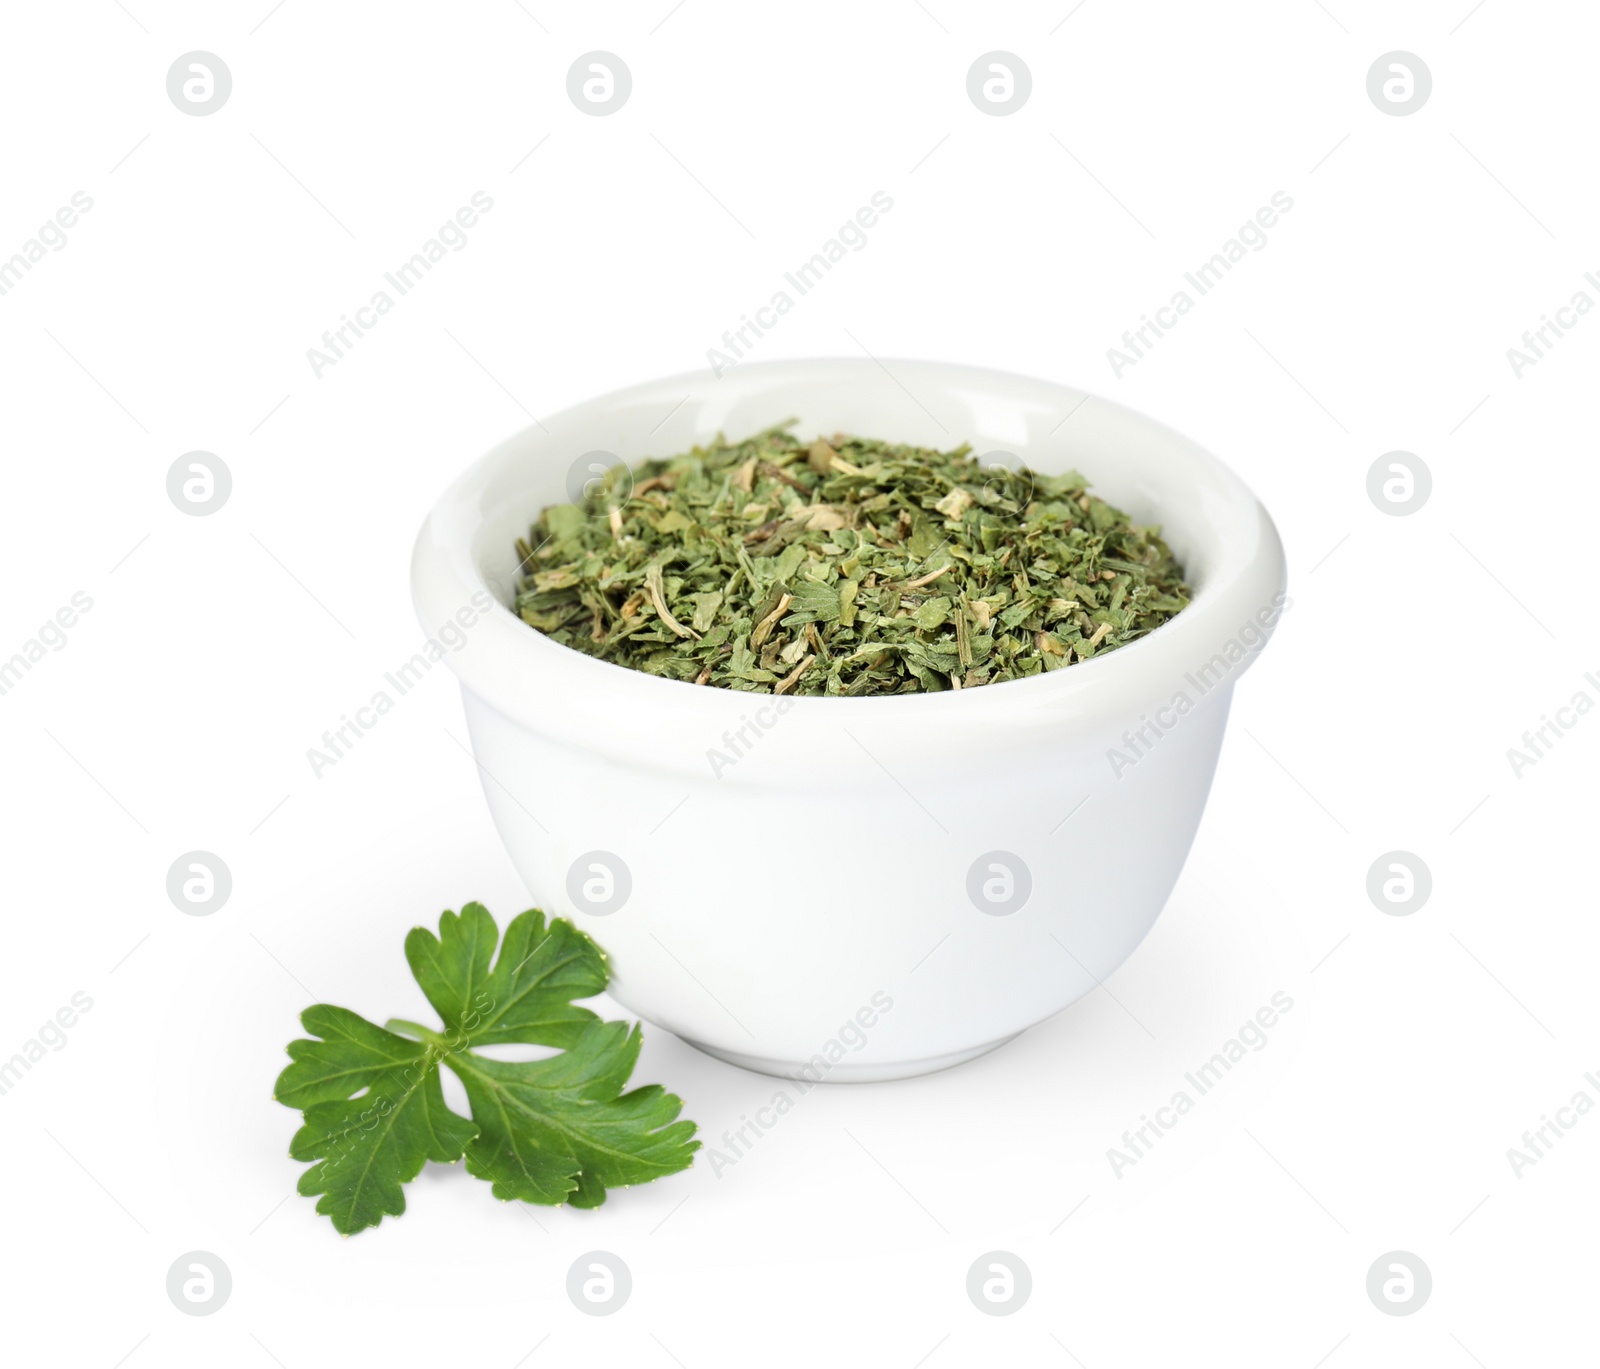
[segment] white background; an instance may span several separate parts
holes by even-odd
[[[78,190],[94,208],[0,300],[3,658],[81,590],[94,607],[0,702],[7,927],[0,967],[0,1059],[81,990],[94,1008],[0,1100],[6,1357],[20,1363],[320,1366],[471,1355],[477,1365],[1032,1364],[1512,1365],[1562,1361],[1591,1339],[1598,1120],[1588,1116],[1518,1178],[1505,1153],[1598,1070],[1592,880],[1594,714],[1517,779],[1505,752],[1600,669],[1593,619],[1594,377],[1600,322],[1588,317],[1518,379],[1505,352],[1600,270],[1591,142],[1600,21],[1581,4],[1362,3],[734,3],[346,5],[86,1],[6,8],[0,79],[5,141],[0,257],[17,250]],[[1217,451],[1262,496],[1287,541],[1294,608],[1240,690],[1213,797],[1187,869],[1155,933],[1105,988],[981,1062],[909,1083],[818,1089],[731,1170],[695,1169],[584,1212],[501,1206],[459,1168],[428,1168],[401,1217],[346,1243],[293,1191],[292,1114],[269,1098],[300,1008],[327,998],[381,1019],[425,1010],[400,955],[404,929],[477,896],[505,919],[525,897],[488,821],[451,681],[439,671],[318,780],[304,753],[420,645],[406,590],[408,546],[431,499],[473,456],[535,416],[630,382],[706,366],[706,351],[880,189],[895,207],[756,354],[926,356],[1055,377],[1145,409]],[[1280,989],[1295,1001],[1268,1041],[1120,1178],[1106,1152]],[[480,189],[495,201],[468,240],[320,379],[305,354]],[[1280,190],[1295,202],[1268,240],[1120,379],[1105,353]],[[650,1029],[637,1079],[667,1083],[712,1143],[774,1087]],[[627,1260],[635,1291],[616,1316],[583,1317],[563,1291],[571,1261],[596,1248]],[[971,1262],[997,1248],[1027,1261],[1034,1293],[1014,1317],[981,1316],[963,1292]],[[193,848],[221,855],[235,884],[220,913],[184,917],[165,895],[168,865]],[[234,1292],[216,1316],[180,1316],[163,1288],[170,1263],[195,1249],[226,1261]],[[635,84],[620,113],[589,118],[566,95],[568,65],[594,48],[622,55]],[[235,487],[219,514],[187,518],[166,497],[168,466],[197,448],[223,457]],[[1431,867],[1433,897],[1412,917],[1384,916],[1365,895],[1368,866],[1398,847]],[[1397,1248],[1427,1262],[1435,1288],[1416,1316],[1383,1316],[1364,1292],[1371,1262]],[[1423,457],[1435,488],[1419,514],[1387,517],[1366,496],[1367,467],[1395,448]],[[190,118],[167,99],[166,70],[191,49],[221,55],[235,84],[220,112]],[[1435,86],[1418,114],[1391,118],[1366,96],[1368,66],[1395,48],[1423,57]],[[967,68],[995,48],[1028,63],[1033,96],[1014,116],[987,117],[966,96]]]

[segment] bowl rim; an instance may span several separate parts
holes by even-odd
[[[810,718],[835,725],[1035,722],[1046,715],[1086,722],[1125,718],[1162,694],[1156,682],[1169,682],[1206,659],[1253,617],[1260,635],[1241,661],[1230,665],[1230,685],[1266,644],[1285,605],[1286,565],[1281,540],[1263,505],[1237,475],[1199,444],[1135,409],[1059,382],[986,367],[911,358],[818,356],[746,362],[714,379],[705,369],[634,384],[580,401],[514,432],[481,455],[449,484],[432,505],[418,533],[411,563],[412,600],[431,640],[461,607],[487,591],[495,601],[471,629],[464,646],[441,657],[467,688],[518,722],[622,755],[602,737],[550,718],[547,706],[558,700],[584,711],[599,695],[619,729],[639,709],[656,721],[695,718],[716,730],[753,705],[776,703],[789,718]],[[508,463],[527,459],[527,444],[556,443],[564,427],[581,426],[584,413],[595,415],[663,393],[709,399],[715,387],[746,386],[821,367],[862,374],[893,368],[1003,388],[1023,386],[1101,407],[1111,420],[1166,444],[1225,497],[1234,520],[1256,543],[1229,566],[1210,566],[1187,607],[1140,639],[1089,660],[1027,678],[956,690],[868,696],[793,696],[694,684],[633,669],[563,646],[522,622],[474,561],[472,546],[487,485]]]

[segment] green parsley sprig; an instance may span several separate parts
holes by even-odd
[[[547,1205],[600,1206],[609,1188],[638,1184],[688,1168],[699,1145],[694,1122],[679,1119],[683,1101],[656,1084],[623,1091],[639,1054],[640,1027],[604,1020],[572,1001],[600,993],[609,981],[604,953],[571,923],[530,909],[512,920],[501,942],[498,926],[480,903],[441,916],[438,936],[419,926],[406,936],[405,953],[413,974],[442,1023],[437,1029],[395,1018],[380,1027],[348,1009],[320,1003],[305,1010],[300,1021],[313,1038],[293,1041],[273,1094],[279,1103],[302,1110],[304,1123],[291,1141],[291,1158],[314,1162],[297,1185],[344,1236],[405,1212],[404,1188],[428,1161],[466,1161],[467,1172],[492,1184],[494,1197]],[[560,1053],[536,1061],[510,1062],[482,1055],[477,1048],[511,1042],[556,1047]],[[449,1068],[465,1087],[472,1118],[462,1117],[445,1105],[439,1067]]]

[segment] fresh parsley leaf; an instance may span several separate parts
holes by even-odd
[[[570,1000],[590,997],[604,990],[609,979],[602,951],[590,938],[563,919],[547,923],[539,909],[516,916],[507,928],[497,964],[489,968],[499,934],[493,918],[481,904],[468,903],[459,915],[447,910],[441,917],[438,938],[423,927],[412,928],[405,941],[405,955],[415,978],[444,1023],[445,1033],[470,1037],[470,1045],[525,1043],[570,1047],[587,1025],[600,1021],[591,1010],[574,1006]]]
[[[638,1026],[606,1022],[572,1001],[601,992],[609,979],[600,947],[569,923],[530,909],[511,921],[504,937],[481,903],[441,915],[438,935],[415,927],[404,946],[414,976],[444,1025],[437,1030],[394,1019],[381,1028],[346,1008],[317,1004],[302,1013],[301,1023],[314,1038],[293,1041],[274,1093],[278,1101],[303,1111],[304,1123],[291,1142],[291,1158],[313,1162],[297,1186],[345,1236],[405,1212],[404,1187],[428,1161],[452,1162],[465,1158],[469,1173],[492,1182],[494,1196],[548,1205],[599,1206],[610,1188],[641,1183],[688,1168],[698,1147],[694,1123],[679,1119],[682,1101],[656,1084],[624,1091],[643,1040]],[[559,1053],[537,1061],[511,1062],[484,1057],[473,1048],[508,1043],[555,1046]],[[464,1118],[446,1107],[440,1082],[440,1065],[452,1070],[465,1086],[472,1117]]]
[[[304,1124],[291,1142],[291,1158],[318,1161],[298,1182],[301,1195],[321,1195],[316,1210],[330,1217],[336,1229],[347,1235],[405,1211],[402,1185],[417,1176],[426,1160],[458,1161],[479,1128],[445,1107],[438,1070],[440,1054],[430,1047],[393,1034],[342,1008],[318,1004],[302,1013],[302,1025],[323,1040],[297,1040],[287,1048],[294,1062],[279,1077],[275,1096],[287,1105],[304,1109]]]
[[[689,1162],[682,1144],[694,1131],[693,1123],[675,1121],[682,1102],[655,1084],[618,1096],[635,1063],[642,1039],[639,1027],[603,1022],[564,1054],[536,1062],[504,1062],[471,1055],[450,1063],[466,1087],[472,1111],[483,1130],[467,1149],[468,1172],[493,1182],[495,1197],[539,1202],[560,1201],[541,1197],[544,1157],[567,1152],[576,1157],[578,1185],[565,1198],[575,1207],[595,1207],[604,1201],[606,1188],[637,1184],[678,1171]]]

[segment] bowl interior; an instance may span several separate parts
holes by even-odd
[[[1197,601],[1255,552],[1257,505],[1239,481],[1193,443],[1155,422],[1096,397],[1056,384],[964,367],[865,359],[747,364],[714,379],[709,373],[649,384],[577,406],[502,443],[477,468],[470,527],[457,529],[477,575],[506,606],[514,596],[517,569],[514,545],[546,506],[570,499],[574,469],[580,487],[592,464],[671,456],[723,434],[734,441],[785,419],[797,418],[793,431],[804,438],[841,431],[943,449],[966,443],[988,464],[1024,464],[1050,474],[1076,467],[1098,493],[1140,523],[1158,523],[1185,570]]]

